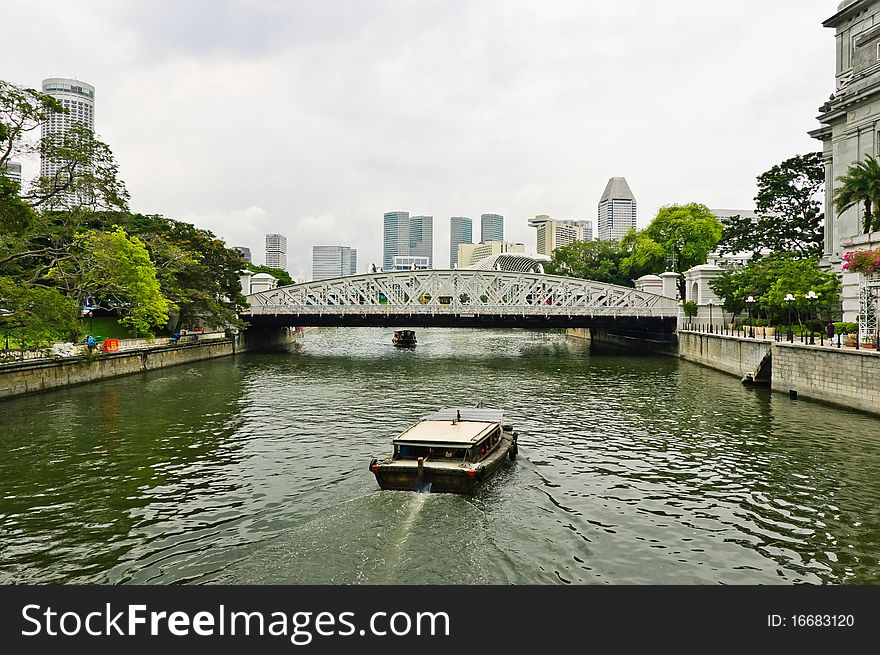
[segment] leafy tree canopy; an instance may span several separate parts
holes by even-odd
[[[267,273],[278,279],[279,286],[287,286],[295,283],[292,278],[286,270],[262,265],[255,265],[251,263],[247,263],[246,268],[254,273]]]
[[[781,253],[790,252],[802,257],[821,256],[823,249],[823,225],[824,215],[821,209],[821,197],[825,180],[825,171],[821,153],[816,152],[792,157],[773,167],[757,178],[758,193],[755,198],[757,221],[749,217],[737,216],[727,221],[719,248],[719,252],[731,254],[750,252],[760,256],[761,252]]]
[[[709,284],[715,293],[724,300],[724,309],[735,315],[747,310],[745,301],[750,295],[756,299],[755,308],[757,313],[779,323],[786,323],[789,304],[785,299],[788,294],[793,294],[792,310],[799,321],[810,312],[810,303],[806,298],[807,293],[812,290],[820,296],[813,306],[817,314],[824,321],[832,318],[833,311],[839,306],[839,281],[836,275],[819,268],[818,257],[803,259],[789,253],[768,256],[751,262],[741,269],[730,269]]]
[[[607,240],[597,240],[593,241],[576,241],[556,249],[553,253],[551,262],[545,265],[545,272],[549,274],[589,279],[601,282],[623,286],[634,286],[631,278],[621,270],[622,260],[627,254],[618,242]]]

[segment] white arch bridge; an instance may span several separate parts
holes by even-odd
[[[395,271],[328,279],[276,288],[247,296],[249,307],[242,316],[254,327],[307,326],[446,327],[614,327],[616,332],[649,338],[651,333],[665,340],[675,332],[678,303],[675,299],[634,289],[586,280],[537,273],[458,269],[450,270]]]

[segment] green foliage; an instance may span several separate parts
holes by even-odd
[[[621,264],[627,253],[617,242],[608,240],[596,240],[594,241],[575,241],[554,251],[551,262],[545,265],[545,272],[549,274],[589,279],[601,282],[623,286],[634,286],[631,278],[621,270]]]
[[[151,335],[153,327],[165,325],[168,319],[168,302],[162,294],[154,265],[144,244],[136,237],[130,237],[121,227],[115,226],[111,231],[92,230],[78,236],[71,246],[73,256],[60,261],[49,271],[48,276],[71,297],[77,298],[81,304],[91,295],[100,303],[118,309],[123,315],[120,323],[142,334]]]
[[[807,292],[811,290],[820,295],[812,307],[819,318],[826,317],[823,322],[831,317],[839,302],[839,281],[836,275],[819,269],[817,258],[800,259],[791,254],[780,254],[753,261],[740,270],[728,270],[709,284],[713,291],[724,300],[724,309],[735,315],[746,309],[745,299],[751,295],[756,299],[755,310],[757,318],[762,314],[776,323],[787,323],[789,304],[784,298],[791,293],[796,299],[790,304],[793,315],[799,322],[812,311],[810,303],[806,298]]]
[[[291,285],[295,283],[294,281],[286,270],[262,265],[258,266],[248,262],[245,267],[253,273],[267,273],[278,279],[278,286],[284,286]]]
[[[864,161],[857,161],[850,165],[845,175],[837,178],[840,186],[833,190],[833,198],[836,210],[840,214],[848,209],[861,203],[864,207],[863,220],[863,231],[867,233],[873,230],[880,229],[880,216],[871,210],[880,207],[880,163],[873,157],[868,155]]]
[[[823,248],[823,218],[820,199],[825,180],[825,170],[821,153],[816,152],[790,158],[773,167],[757,178],[756,212],[758,216],[757,222],[749,217],[736,216],[727,221],[719,248],[721,253],[763,252],[779,253],[792,252],[801,257],[821,256]]]
[[[137,215],[130,216],[128,224],[131,231],[145,241],[155,263],[163,292],[177,311],[172,313],[174,328],[182,326],[203,325],[223,327],[228,325],[243,326],[236,314],[244,306],[245,300],[241,293],[239,271],[247,265],[239,252],[229,248],[211,232],[183,222],[156,215]]]
[[[834,324],[835,334],[855,334],[858,330],[858,322],[835,322]]]
[[[682,303],[682,309],[685,315],[690,318],[697,316],[699,309],[698,303],[695,301],[686,301]]]
[[[77,308],[74,301],[64,296],[56,289],[22,285],[8,277],[0,277],[0,336],[10,339],[23,346],[41,346],[55,341],[70,340],[76,338],[77,326],[75,319]]]
[[[843,258],[844,262],[842,266],[842,270],[854,273],[873,274],[880,272],[880,249],[859,250],[845,253]]]

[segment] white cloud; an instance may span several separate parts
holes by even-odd
[[[288,237],[290,270],[296,277],[310,274],[312,244],[340,243],[358,247],[360,268],[381,260],[381,214],[397,208],[434,216],[436,263],[448,262],[448,218],[503,213],[507,237],[535,246],[527,219],[540,212],[568,218],[595,218],[596,204],[609,176],[626,175],[639,202],[642,226],[662,204],[692,201],[732,208],[751,206],[755,177],[777,161],[819,147],[806,134],[833,85],[833,37],[820,23],[835,11],[835,3],[817,0],[745,1],[733,4],[683,0],[602,3],[498,1],[246,2],[242,0],[143,3],[82,0],[63,4],[44,2],[15,3],[4,9],[6,29],[3,79],[34,86],[48,76],[76,76],[97,86],[96,129],[115,151],[135,209],[189,220],[262,257],[265,232],[282,232]]]

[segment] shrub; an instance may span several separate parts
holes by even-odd
[[[698,314],[699,308],[697,302],[693,301],[687,301],[682,304],[682,309],[685,315],[689,317],[693,317]]]
[[[835,322],[834,324],[835,334],[855,334],[858,330],[858,323],[854,322]]]
[[[845,253],[843,258],[844,262],[842,267],[844,271],[853,273],[857,272],[867,274],[880,273],[880,249],[872,250],[860,250]]]

